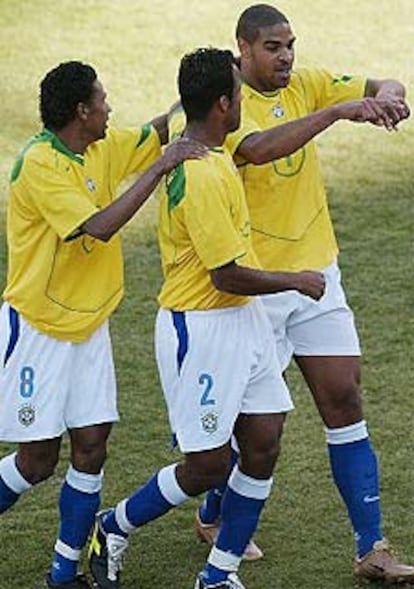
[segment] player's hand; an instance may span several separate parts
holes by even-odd
[[[357,100],[342,103],[336,106],[340,112],[340,118],[346,119],[356,122],[368,122],[378,126],[382,126],[389,130],[395,129],[397,124],[403,119],[408,117],[410,113],[408,106],[403,99],[394,95],[388,95],[380,98],[367,97]]]
[[[394,94],[385,94],[380,96],[374,97],[376,102],[387,114],[390,120],[392,125],[391,129],[396,129],[399,122],[406,119],[410,116],[410,109],[405,99],[401,97]]]
[[[325,291],[325,277],[323,273],[316,271],[303,271],[298,273],[296,277],[297,283],[296,290],[305,295],[309,296],[315,300],[319,300],[323,295]]]
[[[355,122],[369,122],[381,126],[385,126],[392,125],[392,121],[383,106],[370,96],[362,99],[345,102],[337,105],[340,112],[340,117]]]
[[[189,159],[201,159],[206,156],[208,152],[208,148],[204,145],[192,139],[184,137],[185,138],[179,138],[173,141],[165,150],[161,160],[163,168],[163,172],[167,173],[183,161]]]

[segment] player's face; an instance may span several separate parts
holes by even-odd
[[[287,86],[290,80],[294,59],[294,49],[295,37],[288,23],[280,23],[269,27],[265,27],[259,30],[259,34],[255,41],[251,45],[241,39],[240,45],[242,62],[246,67],[252,82],[259,91],[273,91]]]
[[[94,85],[94,91],[91,100],[86,106],[86,113],[85,126],[91,138],[91,141],[96,141],[105,137],[110,111],[111,113],[111,108],[106,99],[106,94],[104,88],[99,80],[95,80]]]
[[[240,123],[241,99],[241,83],[239,70],[234,66],[233,71],[234,85],[232,99],[229,111],[229,125],[228,132],[234,131],[239,127]]]

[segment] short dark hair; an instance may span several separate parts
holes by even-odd
[[[97,78],[96,72],[92,66],[76,61],[67,61],[60,64],[48,72],[41,82],[40,87],[40,114],[42,122],[46,128],[57,131],[62,129],[76,117],[76,110],[79,103],[82,102],[87,104],[91,99],[94,92],[93,84]]]
[[[222,50],[214,48],[200,48],[186,55],[181,59],[178,78],[178,83],[181,102],[188,120],[205,120],[214,103],[220,96],[225,95],[232,101],[234,89],[234,79],[233,70],[234,56],[230,50]]]
[[[258,4],[248,7],[240,16],[236,28],[236,39],[242,38],[251,44],[256,40],[260,29],[278,24],[289,22],[286,16],[273,6],[266,4]]]

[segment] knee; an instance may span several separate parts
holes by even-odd
[[[255,478],[263,479],[271,477],[272,473],[280,452],[280,438],[273,436],[263,436],[258,443],[250,445],[247,452],[241,452],[241,467],[244,473]]]
[[[103,466],[107,456],[106,441],[90,441],[90,440],[83,443],[77,443],[76,446],[72,448],[72,464],[74,468],[82,472],[93,474],[96,474],[100,472]]]
[[[55,454],[48,451],[32,451],[27,447],[22,451],[18,451],[16,459],[16,464],[24,479],[32,485],[35,485],[46,480],[53,475],[58,461],[58,454]]]
[[[319,410],[324,421],[327,427],[342,427],[359,420],[363,418],[362,407],[362,399],[359,375],[350,375],[350,377],[337,382],[334,388],[330,391],[326,391],[324,395],[320,399]]]
[[[183,464],[179,466],[178,474],[181,484],[189,496],[196,496],[217,486],[222,483],[228,477],[231,467],[230,452],[225,455],[214,455],[214,450],[212,454],[207,452],[197,456],[187,456]]]

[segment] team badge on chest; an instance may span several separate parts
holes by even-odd
[[[280,104],[279,104],[272,107],[272,114],[273,114],[275,118],[280,118],[284,116],[285,112],[283,108]]]
[[[93,179],[92,178],[88,178],[86,179],[86,183],[87,189],[91,192],[92,192],[96,190],[96,185]]]

